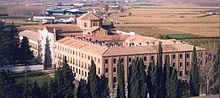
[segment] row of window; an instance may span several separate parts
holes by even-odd
[[[98,26],[97,22],[93,22],[92,25],[93,26]],[[87,27],[87,23],[84,23],[84,27]]]
[[[154,56],[151,56],[150,59],[152,61],[156,60],[155,59]],[[106,57],[105,62],[106,65],[107,63],[108,65],[109,61]],[[113,58],[113,64],[116,64],[116,58]],[[183,59],[183,54],[179,54],[180,59]],[[143,58],[144,61],[147,61],[147,57],[145,55]],[[186,58],[189,58],[190,56],[190,55],[188,52],[186,55]],[[176,57],[176,56],[174,53],[172,56],[172,59],[175,59]],[[132,60],[132,59],[130,56],[128,59],[128,62],[131,62]],[[121,58],[120,62],[121,61],[122,64],[124,62],[124,58]],[[136,59],[139,59],[139,57],[136,57]],[[166,56],[168,56],[167,54]]]
[[[76,67],[76,68],[72,66],[72,71],[75,72],[75,73],[83,76],[86,77],[88,76],[88,72],[87,72]]]
[[[94,60],[95,62],[100,63],[100,58],[97,58],[83,53],[85,53],[77,52],[78,51],[70,50],[70,49],[67,49],[68,50],[68,53],[72,54],[72,55],[75,55],[79,57],[84,58],[84,59],[88,59],[88,60]],[[62,59],[64,57],[64,55],[58,53],[55,53],[55,58],[59,58],[59,59]],[[69,57],[67,56],[68,59]],[[69,59],[68,60],[69,60]]]

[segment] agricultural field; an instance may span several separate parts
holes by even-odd
[[[210,37],[218,36],[219,34],[219,15],[207,15],[208,12],[213,11],[211,10],[215,11],[218,9],[215,7],[200,7],[192,6],[186,7],[182,6],[178,7],[172,6],[131,6],[130,8],[123,13],[113,14],[110,17],[116,22],[115,26],[120,30],[134,32],[138,33],[143,35],[152,36],[159,34],[165,35],[174,34],[174,35],[178,34],[185,35],[183,34],[190,35]]]

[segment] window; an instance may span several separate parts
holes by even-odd
[[[87,69],[87,65],[86,62],[84,68]]]
[[[116,64],[116,58],[113,58],[113,64]]]
[[[121,58],[120,61],[122,63],[124,63],[124,58]]]
[[[174,62],[173,65],[174,68],[176,66]]]
[[[88,54],[88,60],[90,60],[90,56]]]
[[[84,75],[84,71],[82,69],[82,77]]]
[[[183,65],[182,67],[182,62],[180,62],[180,66],[182,69]]]
[[[154,56],[151,56],[151,61],[154,61]]]
[[[138,58],[140,57],[136,57],[136,60],[140,59]]]
[[[181,70],[179,74],[180,76],[181,78],[183,74],[183,73]]]
[[[72,70],[75,72],[75,68],[74,66]]]
[[[190,54],[188,52],[186,55],[186,58],[189,58],[190,56]]]
[[[174,53],[172,57],[174,60],[176,56]]]
[[[79,68],[79,74],[81,74],[81,70]]]
[[[133,61],[132,60],[130,56],[129,58],[129,62]]]
[[[100,68],[98,68],[98,74],[100,74]]]
[[[147,59],[146,55],[145,57],[144,55],[144,61],[148,60]]]
[[[108,68],[105,68],[105,73],[108,73]]]
[[[105,64],[108,64],[108,59],[105,59]]]
[[[189,66],[189,62],[186,62],[186,66],[188,67]]]
[[[78,73],[78,68],[76,68],[76,73]]]
[[[100,63],[100,58],[98,58],[98,63]]]
[[[113,82],[116,83],[116,77],[113,77]]]
[[[113,72],[116,72],[116,67],[113,67]]]
[[[179,55],[181,60],[183,58],[183,54],[182,54]]]
[[[88,24],[84,23],[84,27],[87,27],[87,25]]]
[[[85,72],[85,77],[87,77],[87,72]]]
[[[187,72],[184,74],[188,75],[189,71],[185,71]]]
[[[97,26],[97,23],[95,22],[93,22],[93,26]]]

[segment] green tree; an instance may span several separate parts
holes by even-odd
[[[44,62],[44,67],[48,68],[52,66],[52,62],[51,55],[50,46],[48,36],[46,39],[45,49]]]
[[[12,25],[6,25],[5,27],[4,23],[2,27],[1,25],[0,32],[0,44],[1,42],[0,47],[0,66],[6,65],[9,64],[14,64],[14,66],[17,62],[18,57],[17,53],[18,53],[19,40],[18,34],[16,26]]]
[[[123,60],[122,62],[121,58],[119,58],[117,68],[117,79],[118,83],[117,92],[117,98],[125,98],[125,82],[124,69]]]
[[[169,70],[167,75],[166,88],[166,98],[177,98],[178,90],[178,81],[177,72],[175,68],[169,67]]]
[[[163,72],[162,61],[162,56],[163,52],[162,48],[162,44],[160,41],[159,44],[158,48],[157,61],[156,72],[158,75],[157,80],[155,80],[159,83],[158,84],[156,87],[157,91],[156,89],[156,94],[157,98],[163,98],[165,95],[165,84],[164,86],[165,82],[164,84],[165,80],[164,82],[163,78],[164,80],[163,76]]]
[[[157,88],[156,88],[158,85],[157,79],[158,79],[157,69],[154,63],[155,62],[151,62],[149,65],[148,76],[149,81],[148,84],[150,86],[148,86],[150,97],[151,98],[157,98],[157,94],[156,91],[157,93]]]
[[[60,67],[55,71],[55,75],[54,80],[55,84],[53,85],[57,85],[57,97],[59,98],[63,97],[61,98],[73,98],[74,96],[74,85],[73,83],[75,75],[70,68],[67,62],[66,57],[64,57],[62,66]]]
[[[103,74],[100,79],[99,83],[100,87],[99,85],[100,94],[100,98],[108,98],[109,96],[108,80],[107,79]]]
[[[39,98],[41,96],[40,87],[36,84],[38,83],[30,81],[27,77],[27,73],[25,73],[26,75],[25,74],[25,79],[23,83],[22,82],[23,88],[22,98]]]
[[[27,65],[30,60],[33,59],[34,55],[33,57],[33,53],[30,49],[29,42],[27,37],[23,37],[22,42],[21,40],[21,44],[19,48],[19,62],[23,64]]]
[[[200,80],[199,73],[199,72],[197,64],[197,53],[196,48],[194,45],[192,56],[192,62],[190,72],[190,94],[193,96],[199,96],[200,87],[199,82],[200,84],[199,80],[200,82],[199,78]]]
[[[90,93],[88,85],[86,82],[86,80],[81,79],[79,82],[79,84],[77,92],[77,98],[90,98]]]
[[[16,65],[15,64],[17,63],[18,57],[18,49],[20,40],[19,39],[17,27],[13,24],[15,23],[12,23],[12,25],[8,25],[8,29],[9,27],[10,29],[8,33],[9,35],[9,41],[10,39],[9,44],[9,49],[10,51],[8,55],[11,55],[10,64]]]
[[[40,87],[41,94],[41,98],[49,98],[49,87],[48,82],[44,82],[41,88]]]
[[[141,98],[147,98],[148,91],[147,87],[148,89],[147,80],[147,75],[146,75],[144,62],[142,58],[140,58],[138,62],[139,66],[139,71],[140,75],[139,79],[140,87],[141,91],[140,89],[140,94]]]
[[[186,80],[179,80],[178,85],[178,89],[177,98],[183,98],[181,97],[187,98],[185,97],[190,97],[189,86],[189,82]]]
[[[0,73],[0,98],[15,98],[16,96],[15,87],[14,89],[15,85],[15,80],[9,73],[9,71],[1,70]]]
[[[162,85],[164,85],[166,89],[165,90],[165,96],[167,96],[167,87],[165,86],[169,85],[167,81],[169,77],[168,78],[169,75],[169,73],[170,69],[169,71],[170,67],[170,57],[168,56],[165,57],[164,70],[163,68],[164,71],[163,76],[164,84]]]
[[[138,61],[134,60],[132,60],[131,68],[132,66],[131,70],[131,74],[132,73],[130,77],[129,78],[129,83],[130,81],[129,86],[130,86],[129,89],[129,94],[130,92],[129,97],[130,98],[141,98],[140,93],[140,84],[139,79],[140,75],[139,70],[139,66]]]
[[[88,81],[89,88],[90,90],[91,98],[99,98],[99,84],[98,86],[99,82],[99,78],[96,74],[96,66],[93,60],[91,62],[91,66],[89,70]]]

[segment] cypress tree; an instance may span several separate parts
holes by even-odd
[[[157,82],[158,86],[155,88],[157,88],[156,92],[157,98],[163,98],[165,95],[165,87],[164,83],[165,85],[163,78],[164,80],[163,75],[162,60],[162,55],[163,53],[162,48],[162,44],[163,43],[159,42],[158,50],[157,59],[157,64],[156,71],[158,75],[157,81],[158,83]]]
[[[145,70],[145,66],[142,58],[140,58],[138,62],[139,64],[139,71],[140,75],[139,79],[140,85],[140,94],[141,98],[147,98],[148,91],[147,88],[148,87],[147,82],[147,78]]]
[[[81,79],[79,83],[78,89],[77,92],[77,98],[90,98],[90,93],[88,85],[86,82],[86,80]]]
[[[22,65],[23,64],[27,65],[29,61],[29,60],[33,59],[34,55],[33,57],[33,53],[30,49],[29,42],[27,37],[23,37],[22,41],[21,42],[21,46],[19,48],[19,61]]]
[[[51,54],[49,40],[47,36],[46,41],[45,48],[44,61],[44,67],[47,68],[51,67],[52,65],[52,61]]]
[[[200,92],[199,87],[200,89],[199,81],[200,77],[199,79],[199,72],[197,64],[197,53],[196,48],[194,45],[192,56],[192,61],[190,73],[190,94],[193,96],[199,96],[199,90]]]
[[[93,60],[91,62],[91,66],[89,70],[88,81],[89,88],[90,90],[91,98],[99,98],[99,85],[98,87],[99,82],[99,78],[96,74],[96,66]]]
[[[167,96],[167,88],[168,90],[167,85],[171,85],[168,83],[169,78],[168,80],[169,76],[170,70],[170,60],[169,56],[167,56],[165,57],[164,70],[163,76],[164,84],[165,89],[166,87],[165,92],[165,96]]]
[[[167,93],[166,98],[177,98],[177,93],[178,95],[177,91],[178,93],[178,81],[177,72],[175,68],[171,68],[170,66],[170,69],[168,73],[167,80],[166,85],[167,83],[166,88],[166,92],[167,90],[166,95]]]
[[[118,82],[117,93],[117,98],[125,98],[125,83],[124,70],[124,66],[121,61],[119,57],[117,68],[117,78]]]
[[[127,85],[128,93],[128,98],[131,98],[131,81],[130,83],[132,72],[132,65],[130,65],[128,71],[129,69],[128,76],[128,87]]]
[[[156,87],[158,86],[158,81],[157,83],[158,79],[157,81],[158,78],[157,69],[154,63],[152,61],[149,65],[150,70],[149,73],[149,81],[151,81],[147,84],[149,84],[149,88],[150,98],[158,98],[157,95],[158,92]]]
[[[57,97],[72,98],[74,97],[74,85],[73,83],[75,75],[70,68],[67,62],[66,57],[64,57],[63,63],[61,67],[60,67],[55,71],[55,75],[54,80],[56,81],[54,81],[57,86]]]
[[[105,75],[102,75],[100,79],[99,86],[100,84],[99,88],[100,92],[100,98],[108,98],[109,96],[109,91],[107,77],[106,79]]]
[[[130,82],[129,86],[130,85],[129,89],[131,89],[129,91],[130,95],[129,93],[129,98],[140,98],[141,97],[140,94],[140,84],[139,79],[140,75],[139,70],[139,66],[138,61],[132,60],[132,65],[130,66],[132,66],[131,70],[132,68],[131,73],[132,73],[129,81]]]

